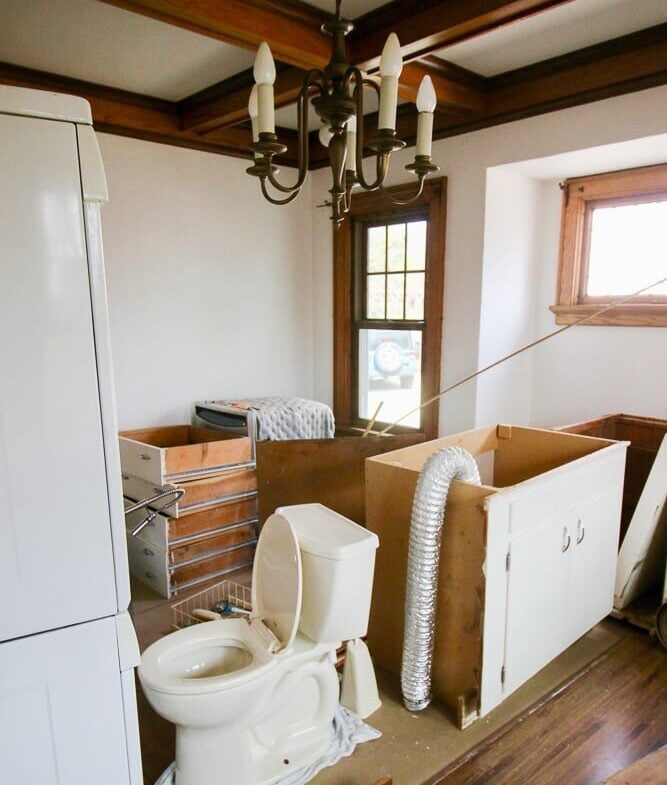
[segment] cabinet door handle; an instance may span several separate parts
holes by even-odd
[[[567,527],[563,527],[563,537],[562,552],[565,553],[569,549],[571,542],[571,536],[569,531]]]
[[[584,539],[585,535],[585,528],[582,523],[581,519],[578,519],[577,524],[577,539],[576,541],[578,545],[581,544]]]

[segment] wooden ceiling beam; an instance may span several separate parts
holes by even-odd
[[[573,0],[433,0],[417,4],[412,0],[399,0],[367,14],[356,22],[355,30],[351,33],[348,50],[351,60],[367,71],[378,69],[382,48],[389,33],[394,32],[398,35],[404,60],[419,59],[445,46],[474,37],[507,24]]]
[[[205,138],[194,131],[181,131],[177,104],[118,89],[0,62],[0,83],[10,85],[60,92],[80,96],[89,101],[92,111],[94,126],[97,131],[244,158],[250,158],[251,133],[247,127],[240,126],[218,130],[213,138]],[[281,137],[289,149],[281,160],[286,165],[294,165],[296,158],[296,144],[291,133],[280,128]]]
[[[434,119],[434,139],[440,139],[545,113],[667,84],[667,24],[664,24],[493,77],[488,80],[486,105],[482,111],[472,112],[464,117],[436,112]],[[396,129],[398,136],[411,145],[415,140],[417,115],[412,105],[399,106]],[[327,152],[312,138],[311,143],[311,168],[319,168],[328,164]],[[376,116],[368,116],[365,121],[365,138],[372,137],[377,120]]]
[[[461,115],[466,113],[483,111],[486,105],[486,80],[478,76],[436,58],[432,57],[406,64],[401,74],[399,86],[399,94],[403,99],[415,103],[418,89],[424,76],[430,76],[437,96],[437,107],[439,111]]]
[[[180,124],[181,130],[205,133],[214,129],[232,126],[248,119],[248,102],[251,89],[254,82],[251,69],[185,99],[179,103]],[[293,67],[289,67],[278,70],[274,90],[275,107],[280,108],[296,101],[301,89],[304,71]]]
[[[304,69],[323,67],[328,62],[330,54],[330,38],[320,30],[320,24],[330,17],[294,0],[100,0],[108,4],[143,15],[246,49],[256,49],[263,40],[269,43],[276,60]]]

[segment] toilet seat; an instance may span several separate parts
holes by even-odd
[[[277,659],[267,648],[265,642],[246,619],[225,619],[198,624],[178,631],[157,641],[143,653],[141,665],[141,679],[144,684],[157,692],[175,695],[192,695],[207,694],[229,690],[260,678],[277,665]]]
[[[277,665],[276,654],[291,648],[297,633],[302,603],[302,567],[299,545],[292,526],[284,516],[274,514],[266,522],[257,546],[253,568],[252,593],[252,612],[249,619],[224,619],[194,625],[166,636],[148,648],[142,658],[140,673],[142,682],[157,692],[173,695],[200,695],[226,691],[252,682]]]

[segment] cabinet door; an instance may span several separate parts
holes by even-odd
[[[0,617],[0,641],[112,614],[117,611],[108,496],[102,436],[89,280],[84,235],[81,188],[75,126],[70,123],[0,114],[0,406],[0,595],[5,599]]]
[[[511,541],[509,554],[507,618],[505,646],[505,672],[504,693],[511,692],[540,670],[562,650],[565,625],[569,561],[572,538],[570,530],[570,512],[544,521]]]
[[[572,515],[572,544],[565,645],[569,645],[587,632],[612,611],[619,535],[622,491],[618,488],[608,492],[587,504],[575,508]]]
[[[129,781],[129,770],[122,688],[115,620],[112,617],[0,644],[0,785],[126,785]]]

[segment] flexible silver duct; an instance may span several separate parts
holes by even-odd
[[[420,474],[414,498],[409,541],[401,682],[404,705],[411,711],[421,711],[431,702],[431,682],[439,567],[439,557],[446,501],[452,479],[481,484],[478,467],[472,455],[460,447],[447,447],[430,456]]]

